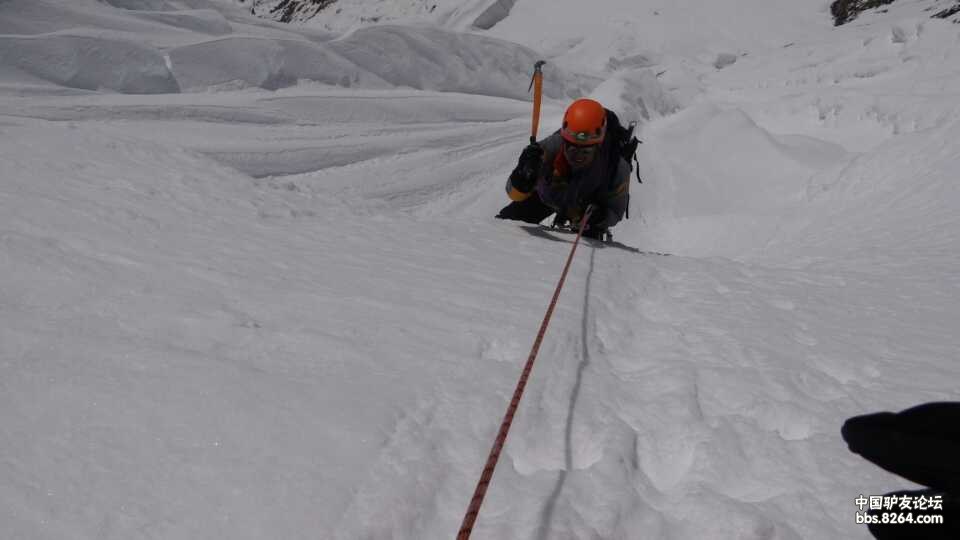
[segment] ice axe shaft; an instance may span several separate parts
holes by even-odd
[[[540,60],[535,63],[535,69],[528,89],[528,93],[532,89],[534,93],[534,97],[532,119],[532,126],[530,142],[535,144],[539,126],[541,105],[543,76],[542,67],[547,62]]]

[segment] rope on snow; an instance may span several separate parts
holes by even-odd
[[[533,367],[538,352],[562,289],[575,253],[593,208],[592,204],[587,209],[581,220],[577,236],[572,247],[550,303],[544,317],[522,373],[491,450],[457,536],[457,540],[469,540],[473,528],[502,450],[505,444],[507,436]]]

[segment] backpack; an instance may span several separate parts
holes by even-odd
[[[607,117],[607,133],[604,143],[607,153],[607,163],[610,168],[607,172],[608,178],[612,178],[621,158],[626,162],[630,170],[635,171],[638,183],[643,183],[639,173],[639,162],[636,156],[638,145],[643,143],[633,134],[637,123],[633,120],[626,128],[622,125],[617,115],[609,109],[605,109]],[[629,220],[629,211],[630,195],[628,190],[625,218]]]
[[[605,109],[607,114],[607,138],[610,142],[605,142],[607,151],[611,153],[609,163],[613,164],[617,163],[617,158],[621,158],[626,161],[630,170],[635,171],[638,183],[643,183],[639,173],[639,162],[636,156],[638,145],[643,142],[633,135],[637,124],[634,120],[626,128],[622,125],[617,115],[609,109]]]

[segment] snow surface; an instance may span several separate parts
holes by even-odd
[[[490,219],[506,201],[502,185],[529,133],[528,71],[537,57],[548,59],[543,131],[556,126],[570,96],[588,94],[641,124],[641,185],[633,183],[631,219],[617,226],[612,246],[586,245],[578,254],[474,532],[474,538],[823,540],[870,537],[854,520],[854,497],[900,489],[905,483],[847,452],[838,430],[848,416],[959,396],[960,226],[960,27],[928,17],[935,0],[904,0],[834,29],[823,0],[611,1],[606,13],[584,2],[445,0],[436,3],[341,0],[342,11],[299,27],[249,18],[248,7],[223,0],[6,0],[0,10],[0,536],[13,539],[265,538],[412,539],[454,537],[570,245],[571,237]],[[378,24],[361,23],[371,10],[381,10]]]

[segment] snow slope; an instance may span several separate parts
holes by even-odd
[[[847,416],[957,397],[958,218],[960,27],[927,17],[933,1],[907,0],[834,29],[823,2],[612,3],[622,17],[551,1],[551,25],[538,25],[546,3],[520,0],[487,31],[473,24],[493,2],[444,2],[431,13],[398,1],[383,23],[358,27],[351,18],[372,4],[344,0],[340,18],[290,28],[249,17],[230,1],[6,1],[0,15],[0,520],[9,539],[432,538],[454,536],[572,238],[490,218],[505,201],[503,183],[529,133],[527,85],[533,59],[549,59],[543,130],[556,126],[570,94],[589,93],[642,124],[641,185],[632,184],[632,211],[610,246],[585,245],[579,252],[479,519],[474,538],[812,539],[870,537],[854,520],[854,497],[891,491],[906,484],[847,452],[838,429]]]

